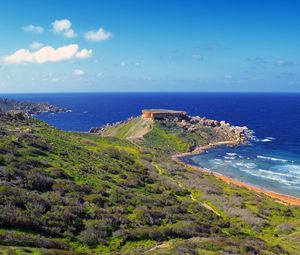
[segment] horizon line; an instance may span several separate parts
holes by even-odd
[[[300,91],[73,91],[51,92],[34,92],[31,91],[27,92],[0,92],[0,95],[24,94],[102,94],[100,93],[107,94],[131,94],[129,93],[136,94],[150,94],[152,93],[157,94],[161,93],[162,94],[181,94],[179,93],[186,94],[194,93],[213,94],[265,94],[300,94]]]

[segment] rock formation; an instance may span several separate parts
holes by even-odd
[[[179,111],[162,109],[146,109],[142,110],[142,117],[143,119],[154,120],[162,120],[167,118],[172,119],[178,118],[179,119],[184,119],[187,117],[187,113],[183,111]]]

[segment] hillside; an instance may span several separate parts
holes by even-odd
[[[110,127],[103,130],[103,136],[111,136],[119,138],[124,139],[132,140],[133,141],[141,139],[149,132],[151,131],[152,127],[152,123],[139,117],[135,117],[137,118],[132,118],[125,122],[121,122],[120,124],[110,126]]]
[[[60,108],[45,102],[32,102],[18,101],[13,99],[1,98],[0,99],[0,110],[5,112],[10,111],[20,111],[24,113],[31,114],[36,114],[45,112],[52,113],[63,112],[68,111],[64,108]]]
[[[269,198],[242,188],[226,184],[209,175],[199,173],[171,161],[170,154],[174,152],[188,151],[199,144],[204,144],[216,139],[223,139],[217,131],[209,127],[186,134],[183,129],[166,122],[154,122],[151,127],[142,119],[134,119],[107,132],[105,136],[65,132],[55,129],[45,123],[24,115],[0,112],[0,254],[243,254],[297,254],[300,248],[300,208],[280,204]]]

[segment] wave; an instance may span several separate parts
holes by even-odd
[[[298,176],[290,174],[284,173],[280,173],[268,170],[260,169],[258,169],[258,171],[263,172],[269,174],[271,174],[281,176],[288,177],[296,179],[299,179],[300,181],[300,176]]]
[[[236,153],[225,153],[229,156],[236,156]]]
[[[275,167],[276,170],[290,172],[288,173],[293,173],[297,175],[300,175],[300,165],[284,164],[286,165],[279,165]]]
[[[258,155],[257,158],[269,160],[275,161],[288,162],[288,160],[284,159],[276,158],[272,157],[262,156]]]
[[[252,136],[251,139],[252,141],[256,142],[260,142],[260,138],[259,140],[256,136]]]
[[[225,160],[226,159],[232,160],[236,158],[234,157],[230,157],[224,156]]]
[[[240,167],[245,167],[249,169],[253,169],[257,166],[256,165],[255,163],[247,163],[239,162],[235,164]]]
[[[218,161],[221,162],[223,160],[221,159],[215,158],[214,161]]]
[[[263,138],[265,139],[260,139],[255,136],[254,135],[251,139],[252,141],[257,142],[270,142],[275,140],[275,138],[273,137],[269,137],[271,136],[267,137]]]
[[[266,138],[264,139],[262,139],[261,142],[271,142],[273,140]]]
[[[282,178],[276,176],[272,174],[266,174],[263,169],[258,169],[258,171],[248,170],[249,169],[244,169],[240,171],[242,171],[247,173],[253,176],[261,178],[267,180],[275,181],[285,185],[290,186],[299,184],[299,181],[295,181],[289,180]]]
[[[272,140],[276,140],[275,139],[274,137],[266,137],[266,139]]]

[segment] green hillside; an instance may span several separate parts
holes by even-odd
[[[189,149],[190,137],[184,137],[181,131],[156,125],[145,135],[144,140],[137,145],[124,138],[132,137],[142,122],[137,119],[127,125],[118,128],[116,137],[108,137],[60,131],[40,121],[20,115],[11,115],[0,112],[0,254],[297,254],[300,248],[300,208],[282,205],[262,195],[240,188],[225,184],[211,176],[199,173],[172,162],[168,156],[170,146],[176,151],[184,151]],[[206,135],[192,139],[198,143],[208,143]],[[165,156],[158,159],[158,147]]]
[[[103,136],[111,136],[123,139],[135,140],[141,138],[146,134],[152,129],[152,123],[139,117],[137,117],[113,126],[108,128],[104,131]]]

